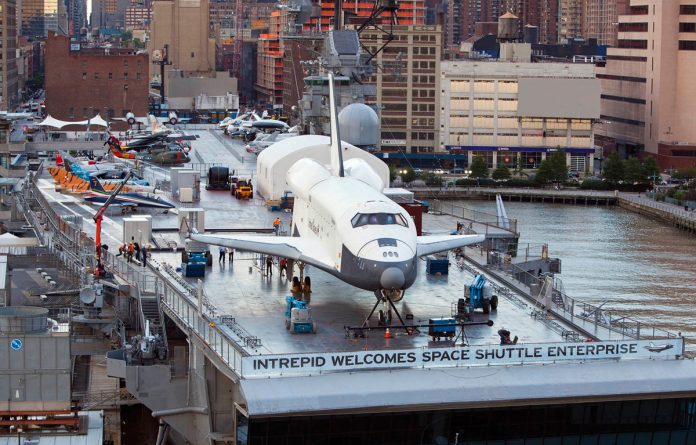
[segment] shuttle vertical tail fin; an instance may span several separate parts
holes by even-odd
[[[330,114],[331,132],[331,167],[333,174],[342,177],[344,176],[344,168],[343,163],[342,148],[339,129],[338,115],[335,96],[334,79],[333,73],[328,73],[329,81]]]

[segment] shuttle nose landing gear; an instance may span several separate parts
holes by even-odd
[[[392,321],[392,314],[395,314],[399,321],[400,325],[390,327],[402,328],[410,335],[413,331],[412,329],[406,326],[399,312],[393,303],[400,301],[404,295],[404,290],[398,289],[380,289],[375,291],[375,295],[377,300],[371,311],[365,320],[362,326],[364,328],[369,327],[369,321],[377,309],[380,304],[382,304],[383,308],[379,310],[379,326],[390,326]]]

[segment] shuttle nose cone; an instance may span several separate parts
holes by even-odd
[[[404,286],[405,282],[405,277],[403,272],[401,269],[394,267],[390,267],[382,272],[380,279],[380,283],[383,289],[400,289]]]

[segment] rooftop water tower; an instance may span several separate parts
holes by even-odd
[[[519,18],[510,11],[499,17],[497,38],[499,42],[516,42],[519,38]]]

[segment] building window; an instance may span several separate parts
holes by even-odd
[[[137,73],[136,74],[136,80],[141,80],[141,73],[139,72]]]
[[[509,168],[509,169],[513,169],[517,168],[517,153],[511,152],[499,152],[497,158],[497,162],[498,166],[503,165]]]
[[[630,9],[630,14],[633,15],[645,15],[649,14],[649,8],[646,4],[642,6],[631,6]]]
[[[648,32],[648,23],[646,22],[644,23],[619,23],[619,32]]]
[[[112,119],[114,116],[115,115],[114,110],[109,108],[107,112],[107,115],[109,119]]]
[[[623,39],[618,41],[618,48],[641,49],[647,49],[647,40],[639,40]]]
[[[679,26],[679,32],[696,32],[696,23],[680,23]]]
[[[69,118],[74,118],[75,116],[75,112],[74,107],[70,107],[69,110]]]
[[[522,167],[526,169],[532,169],[537,168],[540,164],[542,160],[542,154],[539,152],[520,152],[521,162]]]
[[[126,71],[123,76],[124,80],[128,80],[128,74]]]
[[[111,80],[113,79],[113,73],[110,72],[108,75],[108,79]]]
[[[124,84],[124,89],[123,87],[124,91],[127,90],[128,90],[128,84]]]
[[[680,40],[679,43],[679,50],[696,50],[696,41],[684,41]]]
[[[194,52],[191,52],[191,58],[194,58],[195,56]]]
[[[493,151],[474,151],[473,154],[473,158],[478,157],[482,158],[485,161],[488,168],[492,168],[493,166]]]
[[[683,15],[696,15],[696,5],[681,5],[680,8],[680,14]]]
[[[88,113],[88,109],[87,108],[83,108],[82,118],[86,118]]]
[[[86,80],[87,76],[87,74],[88,73],[84,72],[82,74],[82,79],[85,80]]]
[[[96,72],[94,74],[94,80],[99,80],[99,74],[100,73]]]

